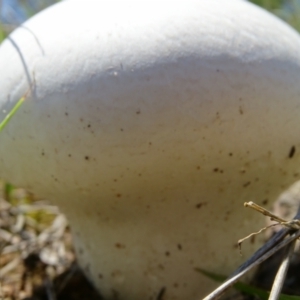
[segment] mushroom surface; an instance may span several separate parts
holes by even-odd
[[[237,240],[263,225],[264,221],[260,215],[243,208],[243,202],[251,200],[263,205],[274,198],[285,188],[299,178],[300,144],[300,38],[296,32],[277,18],[246,1],[234,0],[130,1],[73,0],[62,2],[40,13],[15,30],[0,46],[0,110],[2,116],[31,88],[28,98],[0,136],[0,176],[58,204],[70,220],[79,262],[105,299],[134,300],[176,300],[197,299],[212,289],[216,284],[196,271],[201,268],[218,273],[229,274],[243,261],[236,248]],[[243,245],[245,257],[263,242],[258,236],[252,244]]]

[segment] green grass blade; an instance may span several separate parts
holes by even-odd
[[[19,99],[19,100],[12,109],[6,116],[2,122],[0,124],[0,132],[1,132],[10,120],[15,113],[16,113],[23,103],[25,99],[25,96],[23,96],[23,97]]]
[[[245,294],[259,297],[262,300],[268,300],[269,296],[269,292],[252,286],[244,283],[239,282],[233,285],[233,287],[237,290]],[[224,282],[227,278],[226,276],[215,274],[211,272],[198,268],[195,270],[201,273],[207,277],[215,281],[220,282]],[[300,300],[300,296],[293,296],[289,295],[281,294],[279,298],[279,300]]]

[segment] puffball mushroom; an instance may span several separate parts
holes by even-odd
[[[106,299],[132,300],[149,299],[198,299],[217,285],[198,272],[198,268],[225,274],[232,272],[243,260],[236,249],[237,240],[263,225],[263,217],[243,208],[243,201],[253,201],[261,204],[273,199],[286,187],[299,178],[300,114],[300,38],[296,32],[275,17],[247,2],[238,0],[126,1],[72,0],[59,3],[32,18],[12,33],[0,47],[0,108],[7,111],[30,89],[27,99],[0,136],[0,175],[16,185],[24,187],[60,206],[70,221],[79,262],[85,272]],[[263,241],[257,237],[255,242],[244,247],[245,258]]]

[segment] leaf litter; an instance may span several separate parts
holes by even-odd
[[[7,300],[80,300],[89,299],[94,300],[98,300],[102,299],[85,277],[77,265],[69,226],[66,218],[59,210],[56,206],[49,205],[46,201],[36,201],[32,195],[22,189],[18,189],[6,184],[0,183],[0,300]]]

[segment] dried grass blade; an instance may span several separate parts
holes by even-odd
[[[296,245],[296,239],[287,246],[283,260],[276,275],[271,292],[269,298],[269,300],[278,300],[285,280],[289,265],[292,257],[294,253],[295,243]]]
[[[246,268],[234,276],[229,279],[215,290],[204,298],[202,299],[205,300],[214,300],[218,299],[235,283],[244,275],[248,272],[253,268],[261,263],[271,256],[279,250],[287,245],[300,237],[300,230],[299,230],[292,235],[281,242],[262,256],[255,261]]]

